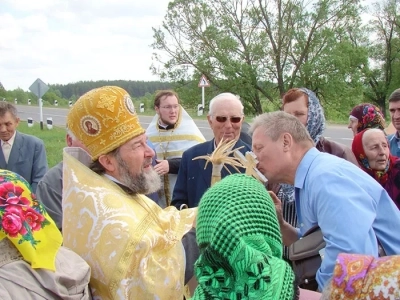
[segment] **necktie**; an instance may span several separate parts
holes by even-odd
[[[8,142],[4,142],[2,147],[3,153],[6,163],[8,163],[8,161],[10,154],[11,150],[11,146]]]

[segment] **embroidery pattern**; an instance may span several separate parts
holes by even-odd
[[[128,95],[125,95],[124,99],[124,103],[127,110],[129,112],[133,115],[135,115],[135,108],[133,103],[131,99]]]
[[[114,104],[117,99],[117,96],[113,95],[106,94],[102,94],[99,98],[100,98],[98,102],[96,107],[99,108],[104,108],[110,111],[110,112],[114,112]]]

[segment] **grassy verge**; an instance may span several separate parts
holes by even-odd
[[[40,129],[40,125],[36,122],[33,127],[28,127],[26,122],[21,121],[18,127],[18,130],[23,133],[33,135],[43,140],[46,148],[47,157],[49,168],[55,165],[62,160],[62,150],[66,145],[65,139],[66,133],[65,128],[53,126],[53,129],[49,130],[45,123],[43,130]]]

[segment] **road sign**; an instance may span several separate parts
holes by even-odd
[[[198,87],[209,87],[210,85],[210,84],[207,79],[205,75],[202,75],[202,76],[198,84]]]
[[[41,97],[49,90],[49,88],[42,80],[38,78],[29,88],[30,91],[36,95],[39,99],[38,99],[40,114],[40,127],[42,131],[43,129],[43,118],[42,105],[42,101]]]
[[[39,98],[41,98],[49,89],[49,88],[42,80],[38,78],[29,88],[29,90],[33,93]]]

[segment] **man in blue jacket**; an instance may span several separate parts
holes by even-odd
[[[244,120],[244,109],[239,97],[230,93],[222,93],[213,98],[210,102],[209,111],[207,118],[214,135],[213,139],[194,146],[185,151],[183,154],[176,183],[174,188],[172,204],[179,209],[184,204],[190,208],[196,207],[205,191],[210,187],[211,183],[212,164],[210,162],[205,169],[206,160],[201,159],[197,160],[193,160],[193,158],[204,155],[210,155],[214,150],[221,140],[228,141],[237,140],[233,149],[244,146],[240,150],[244,155],[247,151],[251,151],[251,146],[240,140],[240,135],[242,124]],[[221,179],[230,174],[225,168],[222,168]],[[232,174],[238,172],[230,166],[226,166]],[[243,174],[245,169],[239,169]]]
[[[0,169],[5,169],[16,173],[22,176],[31,185],[33,192],[36,192],[37,185],[47,171],[48,167],[45,146],[42,140],[34,136],[18,132],[17,129],[20,120],[17,115],[17,110],[15,106],[7,102],[0,102],[0,132],[1,146],[2,150],[0,156]]]

